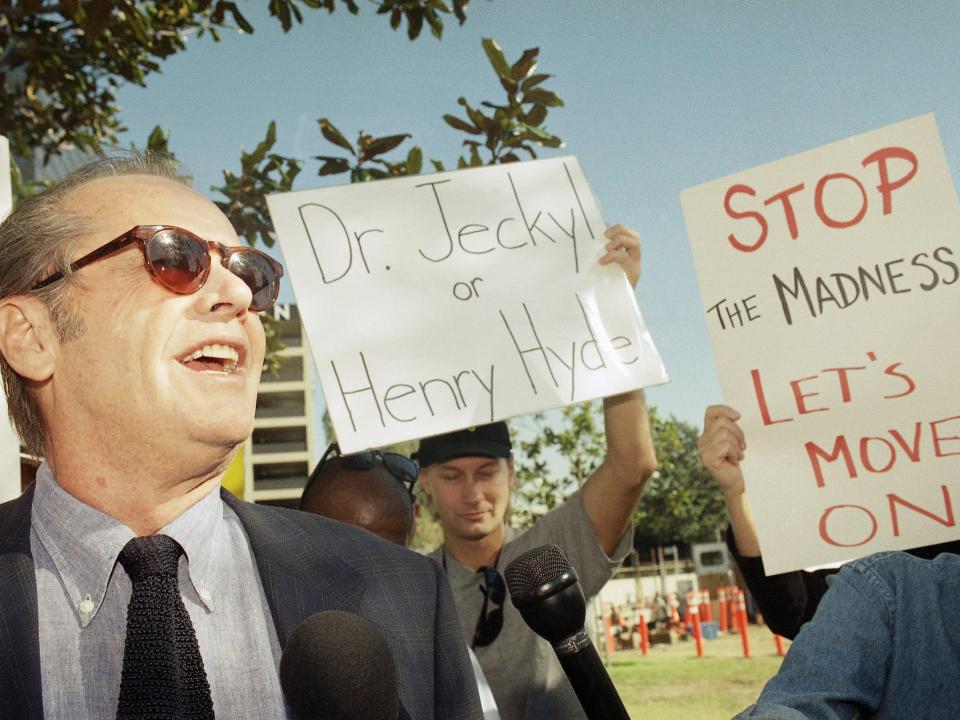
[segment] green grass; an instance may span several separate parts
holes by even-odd
[[[705,657],[697,659],[694,641],[678,642],[671,646],[660,644],[651,647],[649,656],[645,657],[638,651],[620,651],[614,654],[608,670],[633,720],[708,720],[731,717],[755,701],[767,680],[778,671],[782,658],[777,655],[773,636],[766,627],[751,626],[750,631],[752,658],[743,659],[740,636],[735,634],[704,642]]]

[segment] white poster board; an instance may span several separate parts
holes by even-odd
[[[621,268],[597,265],[605,246],[603,217],[575,158],[565,157],[273,195],[267,200],[341,450],[349,452],[458,429],[665,382],[668,378]]]
[[[889,550],[921,546],[960,538],[956,517],[960,494],[960,396],[955,368],[960,364],[960,293],[960,211],[933,115],[925,115],[682,191],[681,197],[725,400],[739,410],[748,445],[743,470],[768,574]]]
[[[20,475],[19,440],[8,419],[7,405],[5,393],[0,392],[0,503],[20,495]],[[6,138],[0,135],[0,220],[4,217],[12,206],[9,146]]]

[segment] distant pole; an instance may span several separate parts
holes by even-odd
[[[735,602],[743,650],[743,654],[746,659],[751,657],[748,627],[748,620],[747,616],[745,598],[742,590],[738,590],[736,596]]]
[[[20,444],[19,439],[8,419],[8,413],[5,393],[0,392],[0,503],[18,497],[21,491],[20,454]],[[9,145],[6,137],[0,136],[0,218],[5,217],[12,206],[12,198]]]
[[[694,603],[689,606],[689,612],[692,623],[693,633],[695,639],[697,656],[698,658],[702,658],[704,655],[703,636],[699,610],[699,606]]]
[[[646,608],[641,608],[638,626],[641,642],[641,651],[643,656],[647,656],[649,652],[649,629],[647,624],[649,620],[649,610]]]
[[[722,587],[718,589],[719,609],[719,631],[723,633],[727,632],[728,627],[727,622],[727,587]]]
[[[778,656],[783,657],[785,653],[782,637],[779,635],[775,634],[774,637],[776,647]]]

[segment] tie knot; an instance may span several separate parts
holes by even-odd
[[[119,561],[133,582],[149,576],[177,576],[179,558],[183,551],[180,545],[171,537],[163,535],[138,537],[131,540],[125,545],[119,556]]]

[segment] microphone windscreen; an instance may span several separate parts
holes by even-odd
[[[357,615],[341,611],[325,611],[310,616],[293,631],[283,652],[280,664],[280,680],[283,693],[298,720],[397,720],[399,713],[399,697],[396,670],[390,647],[380,630],[372,623]]]
[[[520,600],[528,596],[543,585],[552,581],[561,576],[570,572],[571,566],[565,554],[561,548],[555,545],[544,545],[532,549],[519,556],[505,568],[505,578],[512,597],[515,601]]]

